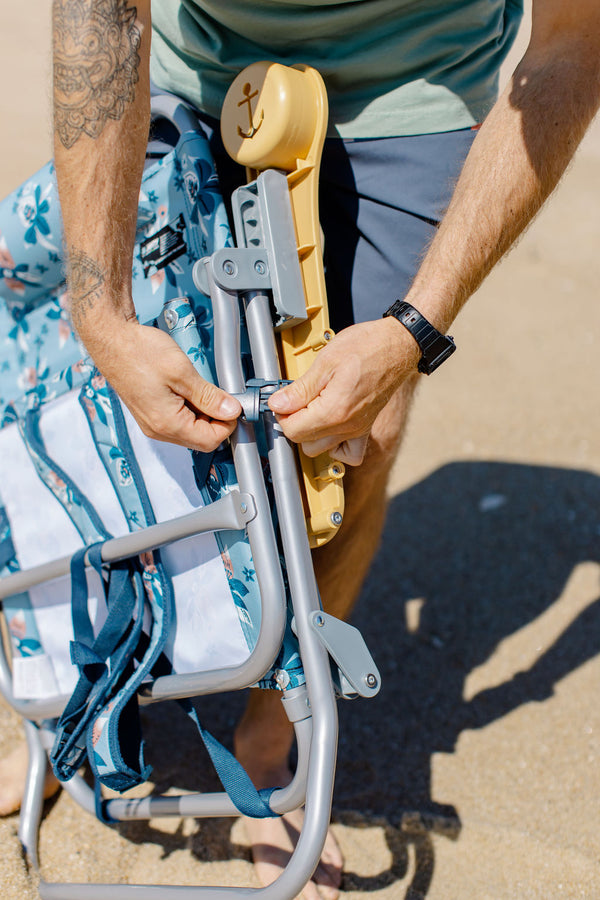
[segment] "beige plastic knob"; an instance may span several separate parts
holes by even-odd
[[[315,72],[307,66],[290,67],[266,61],[252,64],[240,73],[229,88],[223,106],[221,120],[221,133],[226,150],[235,161],[250,169],[260,170],[274,168],[290,171],[295,169],[297,160],[306,159],[318,128],[321,112],[315,100]]]

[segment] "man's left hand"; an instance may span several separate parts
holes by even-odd
[[[317,355],[310,369],[294,382],[272,395],[269,405],[279,422],[286,437],[299,444],[308,456],[314,457],[327,450],[336,459],[350,465],[358,465],[363,461],[370,431],[378,414],[406,378],[416,373],[421,352],[411,335],[394,319],[389,317],[381,320],[354,325],[340,332]]]

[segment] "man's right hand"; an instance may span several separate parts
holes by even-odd
[[[210,452],[231,434],[242,409],[237,401],[199,376],[188,357],[165,332],[138,324],[131,296],[131,276],[139,193],[148,136],[150,111],[149,57],[150,49],[150,0],[137,0],[108,4],[95,0],[74,4],[66,0],[53,0],[54,128],[55,161],[67,255],[67,272],[73,325],[101,373],[110,382],[147,436]]]
[[[87,342],[95,363],[133,415],[146,436],[206,452],[214,451],[233,431],[242,408],[237,400],[199,375],[189,359],[169,335],[156,328],[138,324],[135,320],[120,322],[118,328],[113,327],[110,341],[99,339]]]
[[[158,329],[138,324],[131,296],[131,276],[139,193],[148,136],[150,108],[149,60],[150,46],[150,0],[109,4],[91,0],[75,6],[67,0],[53,0],[53,37],[55,162],[67,252],[67,272],[73,325],[101,373],[110,382],[147,436],[210,452],[232,433],[241,410],[239,402],[202,378],[171,337]]]

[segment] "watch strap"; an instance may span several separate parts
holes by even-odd
[[[414,307],[406,301],[396,300],[384,314],[384,317],[393,316],[409,331],[418,344],[422,354],[418,366],[418,371],[429,375],[436,369],[455,351],[456,347],[453,338],[440,332]]]

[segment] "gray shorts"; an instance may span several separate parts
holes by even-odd
[[[444,133],[403,137],[353,140],[328,140],[324,151],[320,180],[320,216],[325,238],[325,259],[327,286],[332,327],[337,331],[356,322],[377,319],[397,299],[405,296],[438,224],[449,202],[457,179],[476,133],[470,129]]]
[[[320,173],[320,217],[325,239],[324,259],[331,325],[336,332],[354,323],[377,319],[397,299],[405,295],[450,198],[456,181],[476,133],[472,128],[436,134],[370,139],[326,139]],[[228,157],[222,145],[217,122],[201,115],[217,166],[223,196],[227,199],[235,187],[245,182],[245,172]]]

